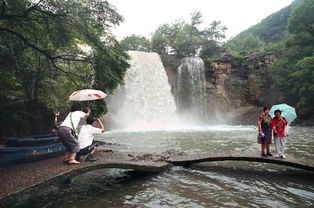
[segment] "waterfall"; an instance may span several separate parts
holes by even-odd
[[[114,128],[166,128],[172,126],[174,126],[177,121],[176,108],[175,103],[164,67],[158,54],[156,53],[150,53],[134,51],[128,51],[131,58],[129,62],[131,66],[127,71],[124,78],[124,85],[117,88],[110,97],[108,102],[109,118],[110,126]]]
[[[206,121],[207,117],[207,105],[205,93],[205,82],[204,63],[201,58],[197,57],[186,57],[188,58],[183,58],[177,72],[176,89],[176,103],[178,108],[178,112],[186,117],[185,119],[192,119],[195,121],[202,122]]]

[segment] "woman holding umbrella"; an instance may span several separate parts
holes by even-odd
[[[285,104],[278,104],[271,107],[270,114],[273,119],[272,120],[272,125],[274,133],[274,137],[275,147],[277,153],[276,157],[285,158],[284,150],[286,141],[284,137],[286,136],[285,134],[285,130],[287,127],[288,123],[291,124],[297,117],[297,115],[294,107],[292,107],[284,103]]]
[[[278,159],[279,157],[283,159],[286,158],[284,154],[285,142],[286,144],[285,137],[285,127],[288,123],[288,122],[285,118],[281,116],[281,110],[275,110],[274,112],[275,116],[272,120],[272,125],[274,133],[274,138],[276,153],[277,153],[276,156]]]
[[[66,118],[58,128],[58,134],[66,149],[66,153],[65,157],[63,161],[64,163],[73,164],[79,164],[80,162],[75,160],[76,154],[76,153],[80,151],[78,140],[73,134],[76,135],[76,129],[81,118],[83,117],[87,117],[89,116],[91,111],[89,107],[87,110],[87,114],[82,111],[81,110],[81,106],[78,104],[73,104],[71,108],[71,112],[68,114]]]
[[[80,162],[75,159],[76,153],[80,151],[79,143],[78,142],[76,130],[80,120],[83,117],[89,117],[91,112],[91,108],[87,108],[87,113],[82,112],[80,104],[72,104],[71,111],[63,122],[58,129],[58,134],[63,143],[66,148],[66,153],[65,157],[63,161],[64,163],[73,164],[79,164]],[[105,93],[99,90],[89,89],[83,89],[85,90],[74,91],[69,97],[69,101],[87,101],[99,99],[103,99],[106,95]]]

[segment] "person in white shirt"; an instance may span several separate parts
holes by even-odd
[[[88,117],[90,114],[91,110],[89,107],[87,110],[87,114],[82,111],[81,112],[81,107],[80,105],[76,103],[77,104],[73,104],[71,108],[71,112],[68,114],[66,118],[61,124],[58,128],[58,134],[60,138],[66,149],[66,154],[63,161],[64,163],[73,164],[77,164],[81,163],[75,160],[76,154],[76,153],[80,151],[80,150],[77,138],[73,135],[74,132],[75,136],[77,131],[76,129],[81,118],[84,117]]]
[[[83,155],[88,155],[85,160],[88,162],[93,162],[98,160],[94,158],[93,154],[97,151],[98,143],[98,142],[93,141],[93,137],[95,134],[99,134],[103,132],[105,130],[103,125],[99,118],[96,119],[91,117],[87,117],[86,120],[87,125],[83,125],[80,130],[80,132],[78,137],[78,141],[80,149],[76,156],[76,160],[80,162],[80,157]],[[95,128],[96,124],[98,124],[100,128]]]

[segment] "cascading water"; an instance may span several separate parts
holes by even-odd
[[[177,123],[176,107],[173,95],[171,94],[171,90],[166,73],[158,53],[150,53],[134,51],[130,51],[128,52],[131,57],[130,63],[131,67],[126,72],[124,80],[125,85],[117,88],[109,99],[109,119],[111,123],[110,126],[115,129],[128,128],[165,128],[173,126]]]
[[[201,58],[197,57],[186,57],[188,58],[183,58],[177,72],[176,89],[176,103],[180,114],[186,117],[185,119],[191,119],[195,121],[202,122],[206,121],[207,117],[207,104],[205,94],[205,84],[204,63]]]

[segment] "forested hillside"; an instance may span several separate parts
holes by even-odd
[[[238,61],[245,60],[253,52],[263,54],[272,54],[275,58],[272,66],[265,76],[272,77],[267,81],[268,88],[272,91],[269,95],[273,100],[275,96],[277,103],[284,102],[296,107],[300,118],[304,120],[312,120],[314,113],[314,35],[314,0],[296,0],[289,6],[271,15],[258,24],[241,33],[226,44],[227,49],[229,53],[233,54]]]
[[[277,57],[278,57],[273,66],[274,83],[273,83],[272,87],[280,92],[279,100],[282,102],[287,102],[297,107],[300,117],[304,119],[314,119],[314,11],[314,0],[305,0],[294,8],[289,18],[288,22],[287,29],[290,34],[289,38],[282,44],[279,44],[271,49],[271,52]]]
[[[270,43],[276,43],[284,40],[288,38],[290,34],[287,29],[288,20],[293,9],[300,4],[304,0],[295,0],[288,6],[282,9],[281,10],[270,15],[257,24],[240,33],[236,36],[227,42],[226,46],[231,50],[236,52],[251,51],[261,49]]]

